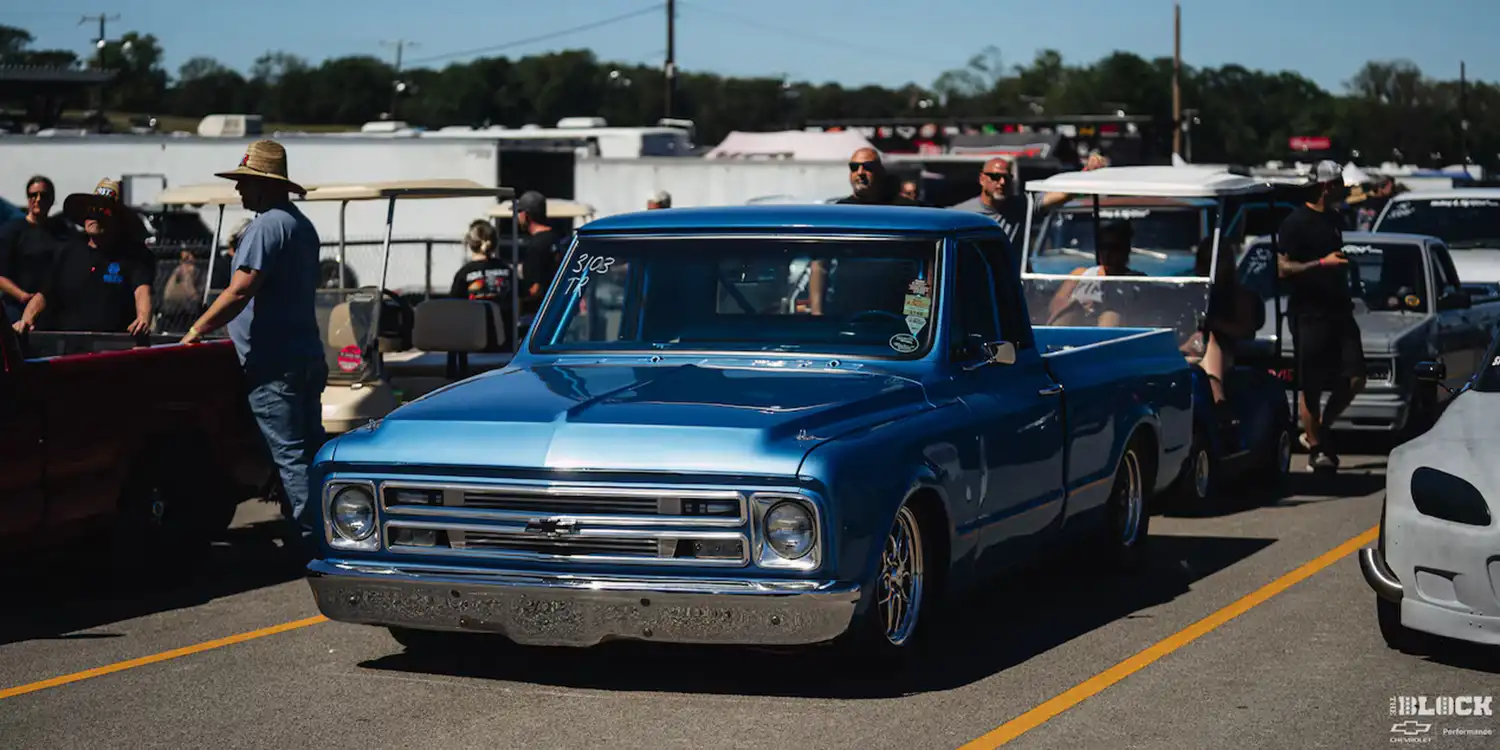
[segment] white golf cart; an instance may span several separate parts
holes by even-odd
[[[1222,168],[1193,166],[1125,166],[1059,174],[1024,185],[1034,207],[1043,193],[1065,193],[1074,199],[1042,216],[1036,229],[1028,216],[1021,276],[1033,324],[1090,327],[1168,328],[1176,331],[1184,356],[1195,365],[1202,358],[1204,341],[1200,330],[1221,263],[1231,271],[1243,224],[1228,237],[1220,234],[1237,205],[1273,190],[1269,183]],[[1204,372],[1196,366],[1192,398],[1184,394],[1174,407],[1194,410],[1194,443],[1175,496],[1200,510],[1213,499],[1224,475],[1256,471],[1281,476],[1289,469],[1293,429],[1283,384],[1263,368],[1236,366],[1226,377],[1228,414],[1218,414]],[[1131,240],[1121,251],[1095,247],[1105,224],[1128,227]],[[1266,306],[1257,303],[1255,313],[1263,314]],[[1249,329],[1252,341],[1258,320]]]
[[[393,319],[398,323],[390,339],[407,339],[405,318],[410,320],[410,343],[418,348],[415,354],[457,352],[462,359],[467,353],[493,350],[508,339],[498,307],[484,303],[471,303],[467,300],[429,300],[412,311],[400,297],[386,290],[396,201],[484,197],[511,199],[515,191],[502,187],[487,187],[473,181],[458,179],[312,185],[298,202],[340,202],[337,280],[345,279],[346,238],[344,216],[350,201],[387,201],[387,209],[379,285],[356,288],[323,288],[316,291],[316,311],[330,375],[322,398],[323,426],[329,435],[341,434],[383,417],[398,406],[400,381],[413,357],[395,354],[395,368],[388,367],[380,336]],[[211,205],[220,208],[212,251],[207,276],[212,280],[225,207],[241,203],[231,183],[177,187],[163,192],[159,202],[180,205]],[[466,374],[448,367],[441,373],[449,380]],[[204,304],[218,292],[205,283]],[[413,374],[426,382],[427,367]]]

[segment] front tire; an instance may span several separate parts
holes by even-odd
[[[1426,634],[1404,626],[1400,621],[1400,604],[1376,597],[1377,620],[1382,638],[1389,648],[1405,653],[1417,655],[1425,654],[1429,650],[1430,639]]]
[[[899,509],[883,544],[878,571],[871,589],[872,599],[853,633],[853,644],[858,651],[880,655],[902,655],[911,653],[927,631],[923,618],[929,608],[928,552],[932,547],[927,542],[921,517],[908,502]]]

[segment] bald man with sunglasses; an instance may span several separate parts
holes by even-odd
[[[849,160],[851,195],[835,202],[841,204],[920,206],[919,202],[901,195],[898,183],[892,179],[884,166],[879,154],[875,149],[866,147],[856,150]]]

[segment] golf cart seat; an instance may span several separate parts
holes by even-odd
[[[438,298],[425,301],[416,307],[412,338],[414,347],[411,351],[385,355],[385,363],[393,384],[408,399],[417,397],[449,383],[464,379],[476,373],[505,366],[514,355],[502,350],[507,338],[505,321],[500,306],[488,301]]]

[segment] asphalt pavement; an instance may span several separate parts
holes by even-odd
[[[443,747],[532,748],[612,747],[883,748],[1034,747],[1040,748],[1387,747],[1412,742],[1439,748],[1500,747],[1500,717],[1399,718],[1390,709],[1398,696],[1500,695],[1500,660],[1490,651],[1452,645],[1426,657],[1388,650],[1377,631],[1373,599],[1350,553],[1379,521],[1384,457],[1349,454],[1338,477],[1298,474],[1284,500],[1246,491],[1204,514],[1153,517],[1154,553],[1148,569],[1129,575],[1070,561],[1017,573],[953,607],[921,661],[903,671],[890,664],[849,662],[819,650],[776,651],[624,643],[583,650],[517,650],[479,640],[460,657],[409,657],[382,629],[322,622],[298,567],[288,562],[267,528],[272,506],[247,502],[229,539],[173,581],[121,580],[106,570],[5,571],[8,607],[0,612],[0,745],[8,748],[183,747]],[[1453,735],[1454,730],[1489,731],[1489,735]]]

